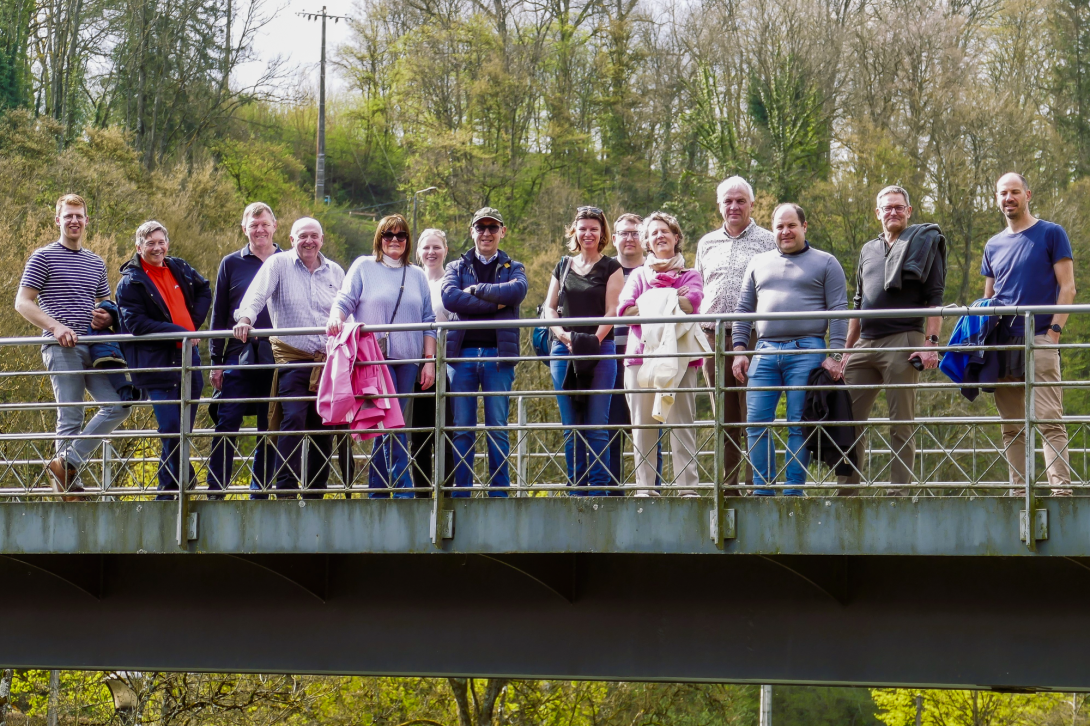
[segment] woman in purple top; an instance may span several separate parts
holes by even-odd
[[[618,316],[639,315],[639,300],[646,292],[663,288],[677,289],[679,307],[688,315],[699,309],[703,296],[703,280],[699,272],[686,268],[681,249],[684,237],[675,218],[662,212],[654,212],[645,219],[643,225],[643,243],[649,254],[644,265],[630,274],[620,297]],[[695,496],[698,482],[695,428],[675,428],[670,429],[674,484],[679,485],[681,496]],[[632,433],[636,452],[636,470],[637,496],[658,495],[654,488],[658,463],[657,441],[659,432],[657,428],[635,428]],[[629,330],[625,364],[625,389],[641,389],[638,379],[644,348],[641,325],[632,325]],[[646,388],[647,392],[626,393],[634,426],[655,426],[661,422],[653,419],[652,413],[657,390]],[[673,425],[693,423],[695,412],[695,392],[677,392],[665,422]],[[690,363],[681,379],[679,388],[695,389],[697,372],[701,369],[701,359],[697,358]]]

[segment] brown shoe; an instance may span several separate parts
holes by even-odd
[[[82,492],[84,491],[79,481],[77,468],[68,463],[60,457],[55,457],[47,466],[50,475],[53,490],[59,494]],[[74,496],[62,496],[62,500],[66,502],[81,501],[82,497]]]

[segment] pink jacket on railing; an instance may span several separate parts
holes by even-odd
[[[637,304],[640,296],[649,290],[660,287],[671,287],[677,289],[688,285],[688,293],[684,297],[689,300],[694,311],[698,311],[704,296],[702,275],[698,272],[691,269],[678,272],[657,273],[646,266],[641,266],[630,274],[620,295],[617,316],[622,316],[627,309]],[[644,349],[641,326],[632,324],[629,329],[629,334],[625,354],[625,365],[630,366],[642,365],[641,355]],[[694,360],[689,367],[701,367],[700,360]]]
[[[359,324],[345,326],[341,333],[327,342],[327,356],[317,391],[317,411],[326,425],[348,425],[358,440],[379,436],[389,429],[402,428],[405,424],[398,399],[388,396],[397,392],[387,365],[356,365],[360,363],[385,361],[374,334],[362,331]]]

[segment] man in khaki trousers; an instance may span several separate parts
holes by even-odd
[[[1060,225],[1037,218],[1028,211],[1032,193],[1024,176],[1007,172],[997,182],[997,202],[1008,226],[985,243],[981,271],[985,278],[985,297],[993,299],[993,305],[1012,306],[1071,305],[1076,296],[1072,247],[1065,230]],[[1054,421],[1035,425],[1043,440],[1045,471],[1053,496],[1071,496],[1067,429],[1059,420],[1063,417],[1062,388],[1058,386],[1040,386],[1034,390],[1034,418]],[[1001,426],[1014,496],[1024,494],[1025,450],[1025,389],[1014,387],[1002,387],[995,390],[995,403],[1004,422]],[[1058,345],[1068,314],[1034,315],[1034,330],[1026,331],[1024,317],[1003,318],[1010,344],[1018,344],[1027,335],[1034,335],[1034,345]],[[1061,382],[1060,351],[1054,348],[1034,351],[1034,380],[1039,383]],[[1016,372],[1008,380],[1024,380],[1024,352],[1007,350],[1008,370]]]
[[[932,308],[942,306],[945,283],[946,263],[945,241],[936,227],[909,228],[912,209],[907,191],[897,186],[888,186],[878,193],[876,215],[884,230],[880,236],[866,243],[861,250],[856,270],[854,310]],[[856,421],[867,421],[882,385],[918,383],[919,373],[911,359],[918,359],[926,370],[937,368],[939,357],[932,348],[938,344],[941,316],[907,318],[867,318],[850,320],[846,347],[854,350],[844,355],[840,365],[846,385],[851,389],[853,413]],[[856,467],[850,476],[838,478],[838,495],[856,495],[864,472],[868,482],[889,481],[888,496],[908,496],[913,477],[915,446],[912,423],[890,425],[890,445],[892,456],[884,467],[879,461],[868,467],[863,429],[859,429],[856,447]],[[885,388],[889,420],[894,421],[914,421],[916,389],[907,388]],[[915,248],[925,244],[940,245],[928,269],[912,275],[907,264],[898,274],[890,274],[898,259],[910,260]],[[855,386],[875,386],[863,390]]]

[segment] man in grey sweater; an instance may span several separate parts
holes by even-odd
[[[806,386],[811,371],[819,366],[825,367],[835,379],[839,379],[841,354],[832,355],[793,353],[800,350],[825,348],[825,336],[828,328],[830,348],[844,348],[847,334],[847,319],[828,320],[804,313],[847,309],[846,280],[843,268],[834,256],[810,247],[805,237],[807,227],[804,210],[794,203],[778,205],[773,215],[773,228],[778,250],[755,255],[746,269],[736,309],[737,313],[801,313],[798,317],[788,320],[757,320],[758,338],[752,363],[746,355],[736,355],[733,365],[734,376],[741,382],[748,380],[748,387]],[[753,426],[773,422],[781,394],[778,390],[750,390],[747,394],[747,436],[757,495],[771,496],[776,492],[768,487],[776,482],[774,439],[766,426]],[[806,437],[802,426],[790,426],[789,430],[784,495],[804,496],[809,456],[804,446]],[[798,390],[787,392],[787,422],[801,422],[806,392]],[[745,352],[749,340],[751,325],[750,321],[735,321],[732,330],[734,351]]]

